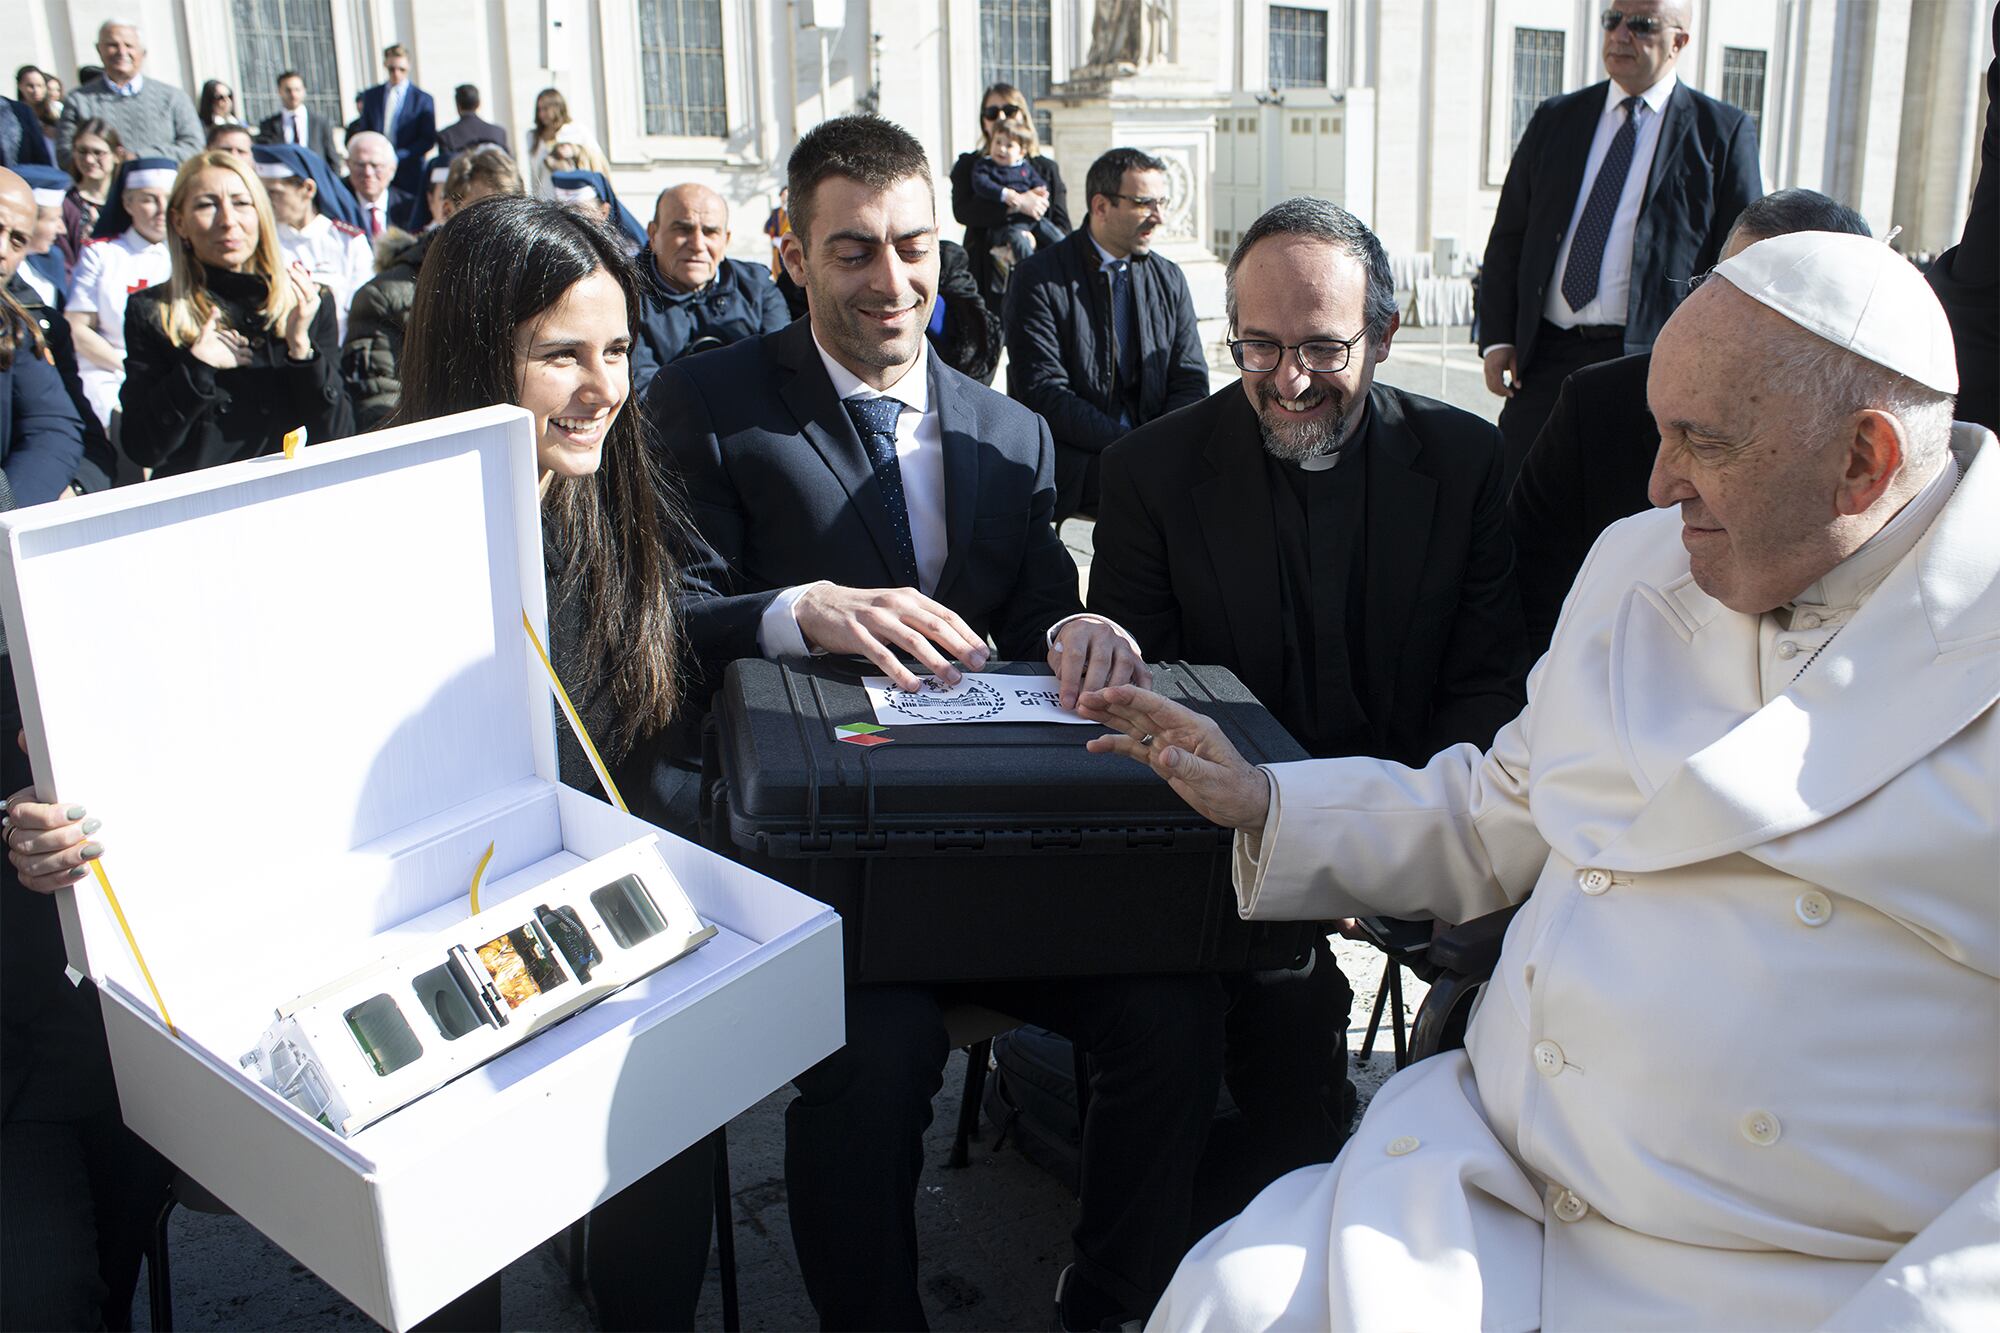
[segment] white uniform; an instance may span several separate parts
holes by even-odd
[[[1152,1329],[2000,1328],[2000,714],[2000,444],[1982,428],[1959,425],[1946,477],[1786,612],[1735,614],[1696,587],[1670,510],[1633,517],[1608,530],[1585,565],[1523,711],[1484,754],[1460,745],[1418,771],[1364,758],[1273,766],[1273,806],[1262,834],[1238,836],[1237,884],[1246,916],[1321,920],[1375,911],[1466,920],[1525,898],[1462,1050],[1422,1062],[1388,1082],[1336,1162],[1285,1176],[1188,1254],[1152,1318]]]
[[[347,315],[355,291],[374,277],[374,251],[366,235],[355,227],[316,213],[303,229],[294,229],[281,223],[276,227],[285,262],[300,261],[309,269],[315,281],[329,289],[336,306],[338,335],[344,340]]]
[[[94,329],[122,355],[125,347],[124,316],[131,293],[165,282],[171,277],[171,256],[163,242],[148,242],[135,230],[129,229],[118,236],[93,240],[82,248],[74,274],[66,311],[92,314]],[[108,429],[112,412],[118,408],[123,371],[106,370],[80,353],[77,358],[80,384],[92,409]]]

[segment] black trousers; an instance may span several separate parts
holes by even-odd
[[[1224,1076],[1234,1111],[1215,1120],[1197,1177],[1190,1243],[1241,1211],[1262,1188],[1293,1169],[1330,1162],[1347,1140],[1356,1099],[1348,1073],[1347,1028],[1354,995],[1323,936],[1300,968],[1225,975],[1221,979],[1227,1000]]]
[[[922,1144],[948,1053],[942,1010],[953,1001],[974,1001],[1066,1035],[1089,1054],[1090,1100],[1083,1142],[1074,1260],[1085,1279],[1139,1317],[1149,1312],[1187,1247],[1193,1180],[1217,1101],[1221,1078],[1224,999],[1220,983],[1210,975],[994,983],[962,987],[868,986],[847,991],[847,1046],[795,1079],[799,1095],[787,1109],[786,1176],[794,1241],[807,1291],[826,1329],[924,1329],[927,1325],[919,1293],[914,1198],[923,1163]]]
[[[1622,336],[1587,337],[1545,322],[1540,327],[1530,363],[1520,371],[1524,384],[1503,406],[1498,423],[1503,439],[1506,490],[1510,491],[1529,449],[1551,414],[1564,379],[1576,370],[1625,355]]]
[[[9,1330],[130,1329],[132,1303],[142,1255],[171,1176],[170,1166],[124,1126],[115,1110],[77,1120],[8,1120],[0,1129],[0,1287],[0,1327]]]

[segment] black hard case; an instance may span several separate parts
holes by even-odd
[[[841,914],[850,982],[952,981],[1289,967],[1302,958],[1315,927],[1308,923],[1247,923],[1240,918],[1231,886],[1231,835],[1197,815],[1151,770],[1118,756],[1089,754],[1083,744],[1100,729],[1064,724],[911,725],[894,727],[892,743],[867,748],[837,739],[836,726],[875,719],[860,677],[879,669],[832,659],[797,665],[745,659],[729,666],[705,749],[703,827],[710,843],[751,867],[835,907]],[[1155,689],[1215,719],[1253,764],[1304,759],[1307,755],[1231,673],[1220,667],[1175,664],[1155,668]],[[1045,669],[1039,664],[990,664],[987,671],[1026,674]]]

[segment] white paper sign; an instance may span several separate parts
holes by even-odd
[[[883,725],[1038,722],[1097,725],[1058,705],[1059,689],[1053,672],[1030,674],[966,673],[956,686],[948,686],[934,676],[921,676],[921,688],[913,693],[906,692],[884,677],[864,677],[877,722]]]

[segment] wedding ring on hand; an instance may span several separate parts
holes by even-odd
[[[1139,739],[1139,744],[1143,747],[1149,747],[1155,738],[1153,733],[1148,733]]]

